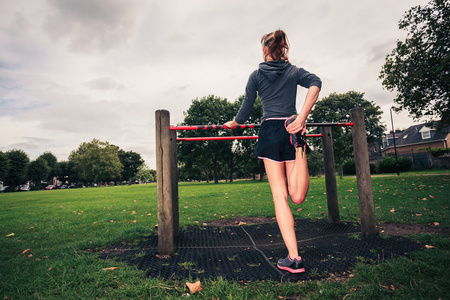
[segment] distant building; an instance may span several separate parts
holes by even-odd
[[[431,149],[438,148],[448,148],[450,135],[448,127],[439,132],[434,129],[436,122],[430,125],[426,123],[412,126],[405,130],[396,130],[394,134],[391,132],[383,136],[381,151],[384,156],[395,156],[394,141],[395,136],[395,144],[398,156],[404,156],[409,158],[412,160],[414,168],[425,168],[443,166],[447,165],[449,162],[440,162],[436,164],[435,160],[430,153]]]
[[[432,126],[428,127],[426,123],[412,126],[405,130],[396,130],[394,134],[390,133],[384,135],[382,139],[383,141],[382,152],[384,156],[394,154],[394,135],[398,155],[413,153],[419,149],[425,148],[429,149],[438,148],[445,148],[449,147],[449,141],[450,135],[448,128],[443,130],[442,132],[437,132]]]

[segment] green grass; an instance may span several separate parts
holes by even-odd
[[[177,299],[188,292],[184,282],[161,280],[157,278],[145,278],[145,272],[121,262],[99,259],[96,254],[86,249],[101,249],[118,241],[142,239],[153,233],[157,222],[156,199],[156,184],[117,187],[40,191],[0,194],[0,297],[4,299]],[[252,282],[247,285],[219,278],[202,282],[203,292],[192,297],[200,299],[272,299],[281,297],[294,299],[298,297],[313,299],[380,299],[387,298],[410,299],[445,299],[449,293],[449,238],[420,234],[412,238],[437,247],[415,253],[411,256],[374,264],[360,263],[353,272],[352,277],[341,280],[332,276],[328,280],[291,283],[269,282]],[[449,197],[450,175],[426,176],[419,174],[403,174],[399,176],[374,177],[372,181],[376,217],[377,221],[428,225],[437,222],[439,227],[449,227]],[[232,183],[179,183],[180,226],[208,223],[213,220],[241,216],[258,216],[275,217],[268,182],[239,181]],[[301,205],[291,205],[295,218],[327,218],[327,209],[324,178],[313,178],[307,200]],[[358,221],[359,215],[356,178],[345,177],[343,181],[337,179],[341,220]],[[103,270],[111,267],[120,267],[114,270]]]

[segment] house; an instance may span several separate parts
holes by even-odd
[[[381,149],[383,156],[394,156],[396,147],[397,155],[409,157],[413,161],[413,165],[418,168],[423,167],[429,167],[434,165],[432,155],[429,153],[432,148],[448,148],[450,143],[450,135],[448,127],[439,132],[435,130],[436,121],[430,125],[426,123],[412,126],[404,130],[396,130],[393,134],[392,132],[383,136],[383,144]],[[394,136],[395,138],[395,148],[394,147]]]

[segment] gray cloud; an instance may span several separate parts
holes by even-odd
[[[154,168],[154,114],[157,109],[170,110],[172,124],[180,123],[192,100],[212,94],[233,101],[243,93],[249,74],[257,68],[262,56],[259,41],[263,34],[278,28],[285,29],[291,43],[290,62],[320,75],[324,83],[320,98],[333,92],[344,93],[350,90],[364,92],[366,98],[381,106],[384,111],[383,120],[389,125],[389,110],[395,95],[382,89],[378,76],[385,57],[405,34],[397,28],[398,21],[412,5],[426,4],[429,0],[403,0],[281,1],[235,1],[179,0],[157,1],[119,0],[35,1],[0,1],[0,127],[9,129],[2,134],[0,149],[18,147],[34,156],[50,150],[61,160],[65,160],[71,151],[81,143],[96,138],[142,154],[148,165]],[[413,121],[405,113],[394,116],[397,128],[408,127]],[[299,88],[298,109],[302,103],[305,91]]]

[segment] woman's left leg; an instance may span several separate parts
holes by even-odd
[[[309,189],[309,184],[310,184],[308,168],[306,155],[301,148],[297,148],[296,154],[296,158],[294,162],[286,162],[286,174],[288,186],[288,191],[292,201],[297,204],[301,204],[305,199]]]

